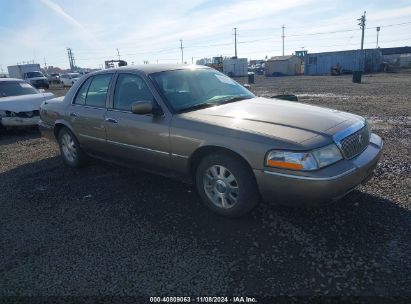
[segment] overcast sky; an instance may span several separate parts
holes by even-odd
[[[367,10],[367,29],[365,35],[365,48],[376,47],[376,26],[381,26],[380,47],[411,46],[411,0],[379,1],[357,0],[353,1],[341,0],[334,1],[312,0],[260,0],[256,1],[242,0],[173,0],[169,1],[105,0],[0,0],[0,64],[3,69],[18,62],[34,60],[44,66],[44,57],[48,65],[68,68],[67,47],[71,48],[78,66],[97,68],[108,59],[117,59],[117,47],[123,60],[141,65],[146,59],[151,63],[175,63],[181,60],[180,39],[183,40],[184,60],[188,62],[204,57],[234,55],[234,27],[238,27],[238,56],[256,60],[282,54],[281,25],[285,25],[285,53],[290,54],[303,48],[311,53],[337,50],[356,49],[360,47],[361,32],[356,20]]]

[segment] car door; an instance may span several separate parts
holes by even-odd
[[[121,159],[134,161],[155,170],[157,169],[168,168],[170,157],[169,132],[169,117],[164,114],[148,114],[144,115],[134,114],[131,111],[131,104],[136,101],[151,101],[158,105],[147,82],[142,75],[131,73],[119,73],[117,77],[110,108],[109,107],[105,115],[108,148],[112,154]]]
[[[84,149],[100,154],[104,150],[106,138],[105,121],[106,104],[108,96],[107,97],[113,73],[108,73],[106,74],[98,74],[91,77],[84,81],[77,92],[68,110],[68,118],[77,138]]]

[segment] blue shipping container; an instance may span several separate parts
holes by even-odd
[[[304,61],[304,75],[326,75],[330,74],[332,68],[338,65],[345,71],[352,71],[375,72],[379,72],[382,62],[382,56],[381,51],[372,49],[370,50],[356,50],[333,52],[320,53],[306,54]]]

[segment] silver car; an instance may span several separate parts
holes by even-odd
[[[10,78],[0,79],[0,127],[10,128],[15,127],[22,127],[37,126],[40,118],[39,113],[41,103],[55,97],[52,93],[41,92],[25,81],[20,79]]]
[[[58,141],[64,162],[68,165],[75,167],[84,165],[91,156],[179,178],[193,183],[205,204],[217,213],[227,216],[240,216],[252,210],[260,200],[281,204],[310,206],[323,204],[340,198],[370,177],[380,157],[383,143],[379,136],[371,133],[366,120],[356,115],[294,102],[256,97],[249,91],[230,78],[213,69],[201,66],[171,65],[145,65],[106,70],[86,75],[74,84],[65,97],[42,103],[40,127],[45,135]]]

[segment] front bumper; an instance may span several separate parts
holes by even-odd
[[[42,136],[50,140],[55,141],[56,139],[54,133],[54,126],[52,125],[50,125],[41,120],[38,121],[38,126]]]
[[[293,172],[282,170],[281,172],[272,170],[254,170],[258,186],[264,201],[286,205],[303,206],[312,206],[324,204],[331,201],[339,199],[351,191],[360,184],[366,181],[371,177],[381,155],[383,143],[381,138],[375,134],[371,134],[370,143],[366,149],[360,154],[354,158],[349,160],[343,160],[326,168],[313,172],[302,172],[298,175]]]
[[[4,126],[4,127],[8,127],[35,126],[37,125],[40,119],[40,117],[38,116],[34,116],[30,118],[12,117],[1,117],[0,120],[0,124]]]

